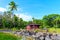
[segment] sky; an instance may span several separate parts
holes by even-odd
[[[17,9],[19,9],[13,13],[15,14],[19,17],[24,19],[22,20],[26,20],[24,21],[28,20],[26,21],[32,20],[33,17],[37,19],[42,19],[43,17],[43,16],[51,14],[60,14],[60,0],[14,0],[14,2],[18,5]],[[0,11],[2,11],[2,12],[7,10],[8,6],[8,3],[12,1],[13,0],[0,0]]]

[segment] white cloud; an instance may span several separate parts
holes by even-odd
[[[0,7],[0,12],[8,11],[5,9],[5,8]]]
[[[21,18],[25,21],[31,21],[32,20],[32,16],[28,14],[29,13],[25,11],[21,8],[16,8],[18,9],[16,13],[15,11],[15,15],[20,18]],[[17,15],[17,13],[18,13],[18,14]]]
[[[20,7],[17,11],[18,11],[18,15],[16,12],[15,15],[20,18],[21,18],[25,21],[29,21],[32,20],[32,16],[30,15],[28,15],[28,13],[23,11]],[[8,7],[8,5],[6,8],[0,7],[0,12],[2,12],[7,11]],[[20,15],[19,13],[20,11]],[[22,12],[22,13],[21,14],[21,12]]]
[[[19,12],[23,12],[23,9],[21,8],[17,8],[18,13]]]
[[[18,14],[14,14],[18,17],[21,18],[25,21],[29,21],[32,20],[32,16],[24,14],[20,14],[22,13]]]
[[[25,21],[29,21],[32,20],[32,16],[30,15],[28,15],[28,13],[23,11],[20,7],[18,10],[18,15],[16,12],[15,15],[20,18],[21,18]],[[7,11],[8,5],[7,8],[0,7],[0,12],[2,12]],[[19,13],[20,10],[20,15]],[[21,14],[21,12],[22,12],[22,13]]]

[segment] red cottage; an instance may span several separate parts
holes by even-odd
[[[30,24],[26,26],[26,29],[29,30],[34,29],[38,29],[40,25],[38,24]]]

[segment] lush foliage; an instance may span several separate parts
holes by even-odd
[[[32,18],[33,21],[28,21],[28,22],[23,20],[22,18],[17,17],[14,13],[15,10],[17,10],[17,6],[15,2],[13,1],[12,0],[9,4],[9,6],[8,11],[6,11],[2,13],[0,13],[0,28],[16,28],[20,29],[21,28],[25,28],[26,26],[27,25],[31,23],[32,22],[36,24],[39,24],[40,26],[40,28],[45,28],[43,27],[48,28],[54,27],[55,28],[60,28],[60,15],[59,14],[55,14],[45,15],[42,19],[38,19]]]

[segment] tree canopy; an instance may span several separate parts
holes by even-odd
[[[60,28],[60,15],[59,14],[49,14],[49,15],[45,15],[45,16],[44,15],[42,19],[35,19],[35,18],[32,18],[32,20],[31,21],[25,21],[22,18],[18,18],[15,14],[14,15],[12,15],[14,12],[12,11],[17,10],[17,6],[16,3],[14,1],[12,1],[9,3],[9,10],[8,11],[3,12],[3,15],[2,14],[0,14],[0,28],[14,28],[15,27],[15,28],[25,28],[27,24],[28,25],[29,23],[33,22],[33,23],[38,24],[40,25],[40,28],[44,28],[44,27],[51,28],[51,27],[57,27],[57,28]],[[33,21],[32,21],[33,20]]]

